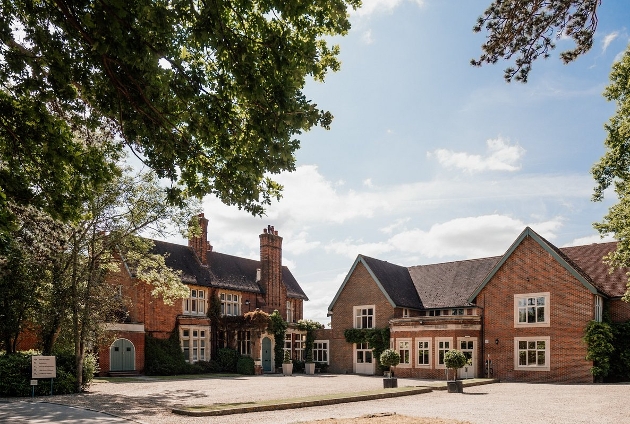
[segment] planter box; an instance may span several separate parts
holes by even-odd
[[[283,375],[287,376],[291,376],[293,371],[293,365],[292,363],[288,363],[288,364],[283,363],[282,368]]]
[[[383,387],[386,388],[396,388],[398,387],[397,382],[397,378],[384,378],[383,381]]]
[[[315,363],[305,363],[305,373],[309,375],[313,375],[315,372]]]
[[[463,393],[463,381],[459,380],[455,380],[457,381],[447,381],[447,385],[448,393]]]

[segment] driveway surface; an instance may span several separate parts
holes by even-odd
[[[149,424],[245,423],[291,423],[334,418],[352,418],[368,414],[391,413],[416,417],[434,417],[467,421],[473,424],[500,423],[630,423],[630,384],[569,385],[501,383],[466,388],[464,394],[448,393],[444,390],[412,396],[307,408],[216,417],[186,417],[173,414],[171,408],[186,405],[206,405],[214,403],[243,403],[269,399],[287,399],[321,394],[358,392],[382,388],[382,377],[325,374],[316,376],[298,375],[287,377],[277,375],[172,379],[139,378],[124,380],[98,381],[84,394],[46,397],[41,400],[107,412],[137,422]],[[399,386],[432,386],[434,381],[399,378]],[[7,405],[0,402],[0,411],[6,411]],[[10,407],[27,402],[11,402]],[[75,421],[70,422],[105,422],[109,421]]]
[[[5,403],[0,403],[0,423],[25,424],[45,424],[52,423],[85,424],[100,423],[105,424],[124,423],[129,424],[129,421],[103,413],[88,410],[69,406],[37,401],[24,401]]]

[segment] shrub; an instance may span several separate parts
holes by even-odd
[[[395,350],[391,349],[386,349],[381,353],[379,361],[381,365],[385,367],[390,368],[399,364],[400,362],[400,355]]]
[[[246,356],[242,356],[238,358],[236,369],[237,373],[245,375],[254,375],[254,359],[250,357]]]
[[[214,360],[209,360],[211,361],[199,361],[195,364],[201,368],[203,373],[217,373],[221,372],[221,368],[219,363],[218,362]]]
[[[168,339],[160,339],[147,334],[145,338],[145,375],[172,375],[189,373],[192,369],[186,362],[180,346],[178,334],[174,331]]]
[[[217,361],[219,365],[222,372],[228,372],[233,373],[237,372],[237,364],[239,359],[240,353],[234,349],[226,348],[218,349],[217,356]]]

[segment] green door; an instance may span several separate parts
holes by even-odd
[[[135,347],[128,339],[117,339],[110,348],[110,371],[131,371],[135,370]]]
[[[271,356],[271,339],[265,336],[262,340],[262,361],[263,371],[270,372],[272,371]]]

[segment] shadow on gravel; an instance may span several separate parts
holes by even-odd
[[[485,395],[489,394],[487,392],[477,393],[471,393],[465,392],[462,394],[467,395]]]

